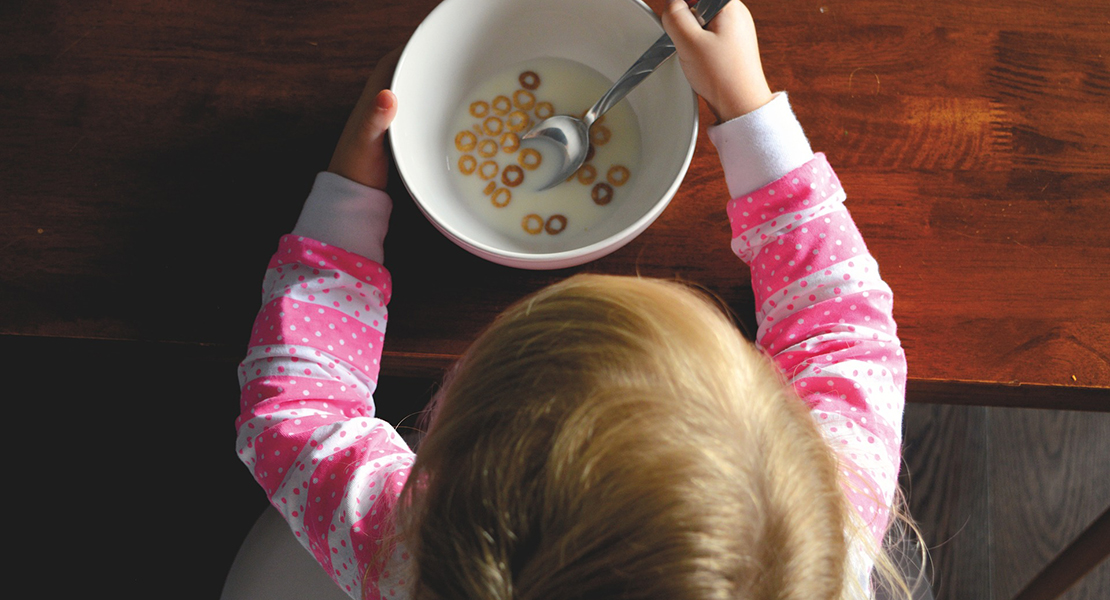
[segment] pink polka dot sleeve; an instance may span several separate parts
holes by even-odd
[[[364,571],[381,546],[396,499],[415,456],[388,423],[374,417],[373,395],[377,380],[391,288],[389,271],[376,262],[307,237],[285,236],[268,267],[263,284],[263,305],[254,323],[246,357],[240,365],[241,414],[237,421],[237,452],[304,547],[311,552],[336,583],[353,598],[360,598]]]
[[[900,461],[901,427],[906,381],[906,363],[892,315],[893,296],[844,204],[845,193],[823,154],[817,154],[812,160],[765,187],[731,200],[728,205],[734,252],[750,266],[757,307],[757,344],[768,353],[811,409],[814,418],[845,466],[845,491],[851,503],[879,542],[889,520],[889,507],[895,492]]]

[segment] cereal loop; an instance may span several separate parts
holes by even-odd
[[[486,138],[480,142],[477,147],[477,151],[479,155],[486,158],[490,158],[496,155],[499,150],[498,141]]]
[[[512,109],[512,102],[507,96],[499,95],[492,100],[492,109],[495,115],[503,116],[509,113]]]
[[[504,184],[509,187],[518,187],[524,180],[524,172],[518,165],[509,165],[503,170],[501,179]]]
[[[483,189],[483,194],[488,196],[493,193],[497,186],[495,181],[490,181],[486,186],[484,190]]]
[[[538,214],[529,214],[524,217],[522,221],[522,226],[525,231],[530,234],[535,235],[540,233],[544,230],[545,224],[544,220]]]
[[[586,157],[585,158],[585,162],[590,162],[594,158],[596,151],[595,145],[589,145],[587,151]]]
[[[477,137],[470,131],[463,130],[458,133],[455,138],[455,144],[457,149],[462,152],[468,152],[474,150],[477,143]]]
[[[626,167],[619,165],[615,165],[608,170],[607,177],[608,182],[614,186],[621,186],[628,182],[630,175],[630,171]]]
[[[539,167],[542,162],[542,155],[537,150],[530,148],[526,148],[522,150],[518,156],[518,160],[520,165],[529,170],[534,170]]]
[[[479,176],[484,180],[490,180],[497,176],[499,169],[498,163],[489,160],[483,162],[478,169]]]
[[[520,74],[519,79],[520,85],[527,90],[535,90],[540,86],[541,80],[537,73],[530,71],[526,71]]]
[[[527,113],[521,110],[516,110],[509,114],[507,121],[506,129],[510,132],[519,132],[527,128],[531,124],[531,119]]]
[[[516,133],[508,132],[501,135],[500,142],[502,151],[506,153],[512,153],[517,151],[520,146],[520,138]]]
[[[613,195],[613,188],[609,185],[605,183],[598,183],[593,188],[591,192],[591,197],[595,204],[604,206],[611,202]]]
[[[547,221],[544,228],[548,234],[555,235],[561,233],[566,227],[567,223],[567,219],[565,216],[556,214],[551,216]]]
[[[590,134],[591,144],[603,145],[609,142],[611,138],[611,132],[608,128],[595,123],[595,126],[591,128]]]
[[[538,102],[535,107],[535,113],[537,118],[544,119],[554,116],[555,112],[553,104],[549,102]]]
[[[477,161],[472,155],[467,154],[460,157],[458,164],[459,170],[465,175],[469,175],[473,173],[477,167]]]
[[[503,123],[501,119],[495,116],[492,116],[485,119],[483,123],[483,130],[486,135],[491,136],[497,135],[501,133],[503,128]]]
[[[480,118],[484,117],[489,113],[490,105],[483,101],[476,101],[471,104],[469,108],[470,115],[476,118]]]
[[[517,90],[513,95],[513,105],[522,110],[528,110],[532,109],[536,102],[536,98],[530,91],[524,90]]]
[[[503,208],[509,204],[512,198],[512,194],[510,190],[506,188],[498,188],[491,197],[491,201],[494,206],[498,208]]]
[[[580,183],[588,185],[594,182],[597,176],[597,172],[595,167],[589,164],[584,164],[577,172],[577,178]]]

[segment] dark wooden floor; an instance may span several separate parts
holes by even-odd
[[[239,544],[267,503],[233,452],[238,389],[234,370],[238,358],[215,349],[190,346],[83,340],[66,341],[0,336],[0,356],[8,357],[8,370],[43,391],[34,397],[7,398],[17,413],[9,421],[38,441],[17,449],[16,468],[24,464],[27,474],[15,488],[14,536],[42,566],[64,565],[63,570],[40,574],[35,579],[63,574],[82,589],[111,589],[118,598],[138,598],[169,584],[181,598],[216,598]],[[1105,507],[1110,494],[1110,414],[915,404],[907,408],[904,479],[913,513],[924,531],[934,562],[937,600],[1008,600]],[[435,384],[425,379],[384,378],[378,393],[381,416],[393,423],[411,423]],[[1110,561],[1106,561],[1064,597],[1070,600],[1106,600],[1110,591]],[[122,540],[126,552],[111,550]]]
[[[910,404],[906,412],[902,484],[907,493],[913,515],[923,531],[933,562],[933,588],[938,600],[1007,600],[1013,597],[1036,573],[1106,508],[1110,498],[1110,414],[987,407]],[[1110,597],[1110,561],[1105,561],[1062,597],[1067,600],[1105,600]]]

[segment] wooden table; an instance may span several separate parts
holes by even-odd
[[[44,348],[74,340],[119,340],[221,357],[240,356],[259,301],[260,276],[280,234],[291,230],[315,173],[325,167],[344,121],[376,59],[406,40],[437,0],[286,2],[196,0],[191,2],[19,0],[0,7],[0,335],[8,346]],[[895,312],[910,365],[909,401],[1110,411],[1110,3],[1100,0],[1033,3],[1014,0],[806,2],[751,0],[771,87],[787,90],[815,149],[826,152],[848,190],[850,208],[895,295]],[[390,186],[396,206],[386,250],[395,285],[383,374],[434,377],[461,353],[479,330],[514,299],[577,271],[688,278],[717,292],[754,332],[753,299],[746,272],[729,251],[725,185],[715,153],[703,131],[711,116],[703,110],[703,130],[687,178],[669,208],[649,230],[620,251],[584,267],[553,272],[518,271],[481,261],[445,240],[419,215],[397,180]]]

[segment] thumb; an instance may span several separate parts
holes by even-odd
[[[704,31],[690,8],[684,0],[668,0],[667,4],[663,11],[661,19],[665,31],[674,43],[678,52],[685,55],[700,35],[704,35]]]
[[[364,118],[362,135],[369,141],[379,140],[388,128],[397,114],[398,104],[396,95],[390,90],[384,89],[377,93],[370,108],[369,114]]]

